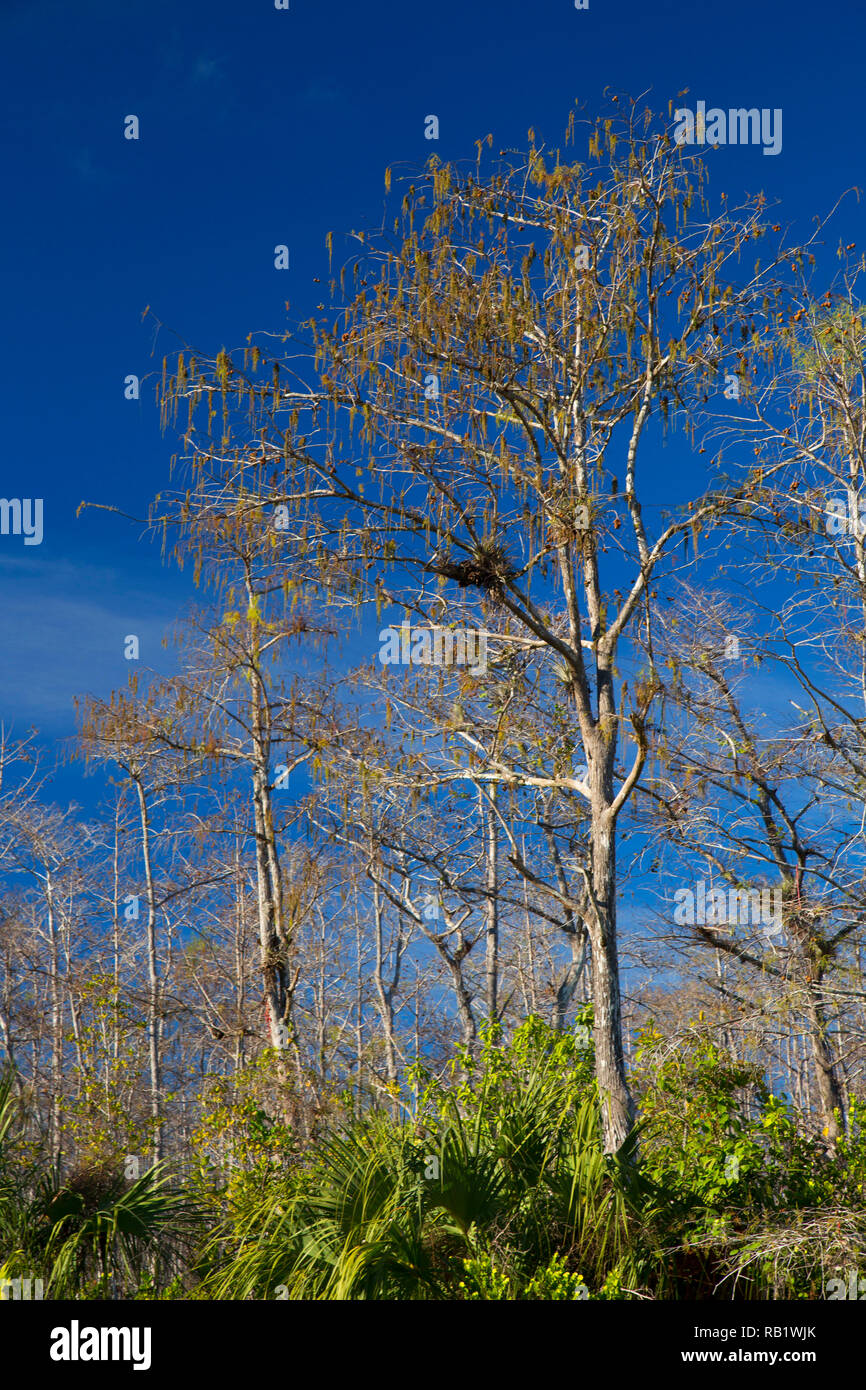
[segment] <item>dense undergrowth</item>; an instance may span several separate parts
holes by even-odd
[[[417,1067],[408,1069],[390,1108],[337,1118],[311,1142],[304,1142],[237,1080],[207,1092],[194,1157],[152,1168],[134,1181],[124,1176],[123,1155],[103,1156],[63,1173],[25,1138],[26,1114],[9,1075],[0,1085],[0,1279],[42,1279],[45,1298],[516,1300],[824,1298],[829,1280],[866,1267],[866,1129],[862,1107],[854,1106],[848,1135],[833,1148],[806,1133],[791,1105],[773,1094],[757,1070],[725,1055],[699,1027],[674,1049],[652,1031],[642,1037],[635,1070],[642,1119],[632,1145],[613,1159],[602,1154],[598,1109],[586,1016],[574,1034],[557,1034],[536,1018],[526,1021],[507,1042],[489,1030],[475,1058],[459,1054],[444,1081]],[[230,1136],[232,1167],[214,1161],[214,1135]]]

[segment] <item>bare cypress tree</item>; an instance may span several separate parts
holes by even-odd
[[[236,365],[228,354],[166,376],[164,398],[169,416],[188,403],[186,442],[204,472],[228,472],[284,517],[287,568],[298,581],[328,587],[339,572],[345,602],[382,604],[396,598],[434,613],[426,589],[420,600],[410,576],[428,576],[484,613],[497,608],[559,667],[587,767],[585,779],[562,773],[548,781],[583,797],[589,818],[590,861],[581,868],[591,959],[597,1069],[606,1150],[618,1151],[631,1130],[635,1113],[624,1067],[617,934],[617,822],[641,775],[647,753],[646,720],[658,686],[651,668],[629,693],[616,685],[617,662],[636,619],[652,624],[653,589],[690,530],[697,536],[732,499],[695,482],[691,513],[656,526],[644,516],[638,463],[669,421],[688,427],[691,409],[728,362],[737,361],[754,318],[772,318],[774,260],[735,289],[735,264],[748,244],[764,232],[760,201],[713,215],[703,196],[704,164],[634,104],[590,130],[586,157],[562,150],[544,151],[531,131],[526,159],[483,164],[464,170],[432,160],[409,185],[394,221],[396,250],[377,237],[342,276],[355,275],[347,306],[332,320],[311,323],[317,373],[305,386],[300,358],[264,363],[257,345]],[[247,402],[258,442],[226,459],[233,402]],[[198,404],[207,403],[209,429],[222,403],[224,439],[217,449],[195,425]],[[512,776],[480,754],[470,773],[479,781],[507,785]],[[618,760],[626,736],[635,747],[628,768]]]

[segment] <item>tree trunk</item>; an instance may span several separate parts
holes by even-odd
[[[462,972],[462,956],[458,959],[447,954],[445,958],[451,975],[461,1026],[463,1044],[471,1053],[474,1049],[477,1037],[477,1030],[472,1005],[472,998],[464,982]]]
[[[594,1015],[595,1073],[599,1091],[604,1152],[610,1154],[618,1151],[632,1130],[636,1117],[636,1108],[627,1083],[622,1042],[622,1026],[616,930],[615,826],[610,813],[610,798],[604,794],[593,806],[591,832],[591,879],[593,901],[589,917]],[[609,757],[611,780],[613,758]]]
[[[497,789],[494,782],[489,789],[489,801],[479,792],[480,797],[485,840],[485,885],[487,895],[485,905],[485,960],[486,1008],[488,1020],[494,1024],[498,1022],[498,964],[499,942],[498,887],[498,827],[496,815],[496,803]]]
[[[821,977],[807,985],[806,1014],[809,1020],[811,1051],[815,1069],[819,1114],[823,1132],[831,1148],[835,1146],[843,1130],[845,1111],[844,1099],[829,1040],[827,1016],[821,989]]]
[[[133,776],[138,797],[147,906],[146,937],[149,989],[148,998],[148,1039],[151,1097],[151,1116],[153,1124],[153,1160],[155,1164],[161,1162],[163,1142],[162,1127],[160,1058],[161,1044],[160,995],[157,961],[156,923],[157,911],[151,857],[149,811],[141,777]]]
[[[237,1022],[235,1042],[235,1069],[239,1074],[245,1062],[245,1023],[246,1001],[245,995],[246,945],[246,925],[244,909],[243,881],[241,871],[241,858],[239,844],[235,845],[235,940],[236,1016]]]
[[[559,1032],[564,1031],[566,1017],[571,1005],[586,964],[587,946],[587,933],[583,926],[566,932],[572,958],[565,970],[557,988],[553,1016],[553,1027]]]
[[[394,1027],[393,992],[385,983],[384,976],[385,955],[383,933],[384,917],[382,899],[378,884],[374,878],[373,883],[373,898],[376,954],[375,985],[378,1005],[383,1031],[385,1050],[386,1073],[389,1083],[397,1080],[398,1069]]]
[[[257,894],[261,966],[263,981],[263,992],[270,1047],[282,1052],[287,1046],[287,1030],[284,1020],[287,992],[286,964],[277,932],[276,916],[272,896],[272,886],[268,860],[264,784],[268,773],[259,760],[253,770],[253,799],[256,859]]]
[[[61,1115],[62,1061],[62,1016],[59,975],[59,946],[54,906],[53,889],[50,870],[46,869],[45,886],[51,965],[50,987],[51,1007],[51,1031],[52,1043],[51,1066],[52,1089],[50,1117],[50,1146],[53,1160],[59,1163],[62,1155]]]

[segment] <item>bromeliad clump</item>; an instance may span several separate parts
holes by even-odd
[[[506,583],[514,577],[517,572],[505,550],[499,543],[491,541],[480,541],[471,556],[459,561],[453,561],[446,556],[434,555],[427,568],[437,574],[453,580],[462,588],[476,587],[495,597],[501,597]]]

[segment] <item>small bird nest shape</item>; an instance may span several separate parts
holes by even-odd
[[[501,597],[506,583],[517,573],[504,548],[496,542],[481,542],[470,557],[457,561],[447,558],[432,562],[430,567],[434,572],[455,582],[462,588],[475,587],[495,597]]]

